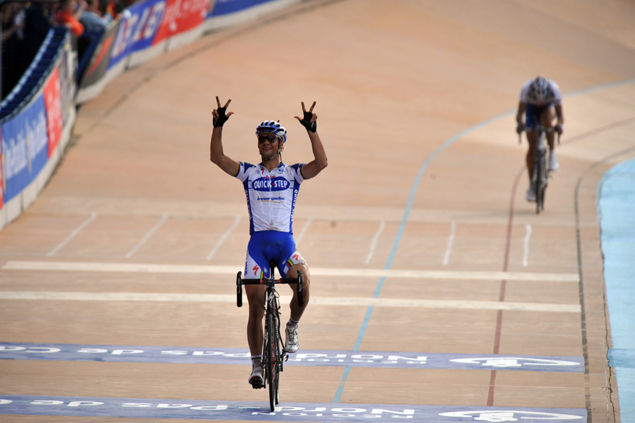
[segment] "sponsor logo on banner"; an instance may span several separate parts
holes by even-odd
[[[456,359],[451,360],[451,362],[473,364],[479,364],[484,367],[509,368],[528,366],[579,366],[580,363],[568,361],[548,359],[517,357],[506,357],[501,357],[470,358]]]
[[[275,0],[217,0],[209,16],[210,17],[214,17],[234,13],[262,4],[270,2]]]
[[[62,110],[60,92],[59,74],[57,68],[55,68],[45,86],[43,92],[46,111],[48,134],[48,157],[49,159],[57,146],[62,136],[62,127],[63,123]]]
[[[156,33],[162,22],[166,5],[165,0],[152,0],[132,5],[126,10],[120,23],[112,50],[111,59],[108,67],[111,68],[132,52],[144,49],[153,45]]]
[[[4,208],[3,207],[4,201],[4,192],[6,189],[4,173],[3,168],[4,170],[4,157],[2,153],[2,138],[1,134],[2,132],[0,128],[0,209]]]
[[[466,421],[508,422],[527,421],[535,420],[540,421],[548,420],[551,421],[567,421],[583,419],[583,416],[578,415],[547,412],[538,412],[522,410],[523,411],[511,410],[482,410],[480,411],[471,411],[451,412],[441,413],[440,416],[454,418],[462,418]]]
[[[4,202],[9,201],[23,190],[26,186],[30,184],[47,162],[48,158],[48,143],[46,114],[43,96],[39,95],[36,100],[23,110],[23,112],[4,124],[1,129],[1,140],[4,163],[3,169],[6,180],[6,190],[4,194]]]
[[[204,20],[210,4],[210,0],[168,0],[165,14],[154,41],[154,45],[169,37],[186,32],[200,25]]]

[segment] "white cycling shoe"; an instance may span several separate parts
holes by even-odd
[[[559,163],[556,157],[555,152],[552,151],[549,156],[549,160],[548,162],[550,171],[557,171],[559,168]]]
[[[262,364],[258,363],[259,364],[254,364],[252,368],[252,372],[249,379],[249,383],[252,385],[253,389],[259,389],[264,387],[264,374]]]
[[[286,339],[285,343],[284,350],[289,353],[296,353],[299,349],[298,331],[297,328],[289,325],[287,325],[285,330],[286,334]]]
[[[535,189],[534,185],[532,184],[531,183],[526,193],[526,201],[531,202],[536,202]]]

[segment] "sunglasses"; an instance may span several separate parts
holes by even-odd
[[[273,144],[278,137],[275,134],[271,133],[262,133],[258,135],[258,143],[261,144],[267,142],[271,144]]]

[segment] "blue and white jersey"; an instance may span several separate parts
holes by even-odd
[[[562,97],[560,89],[558,85],[552,80],[548,80],[549,85],[550,89],[550,95],[546,100],[542,102],[538,102],[530,98],[529,93],[530,84],[535,80],[531,79],[524,84],[521,90],[520,99],[521,102],[535,106],[541,107],[552,103],[556,105],[560,105]]]
[[[254,165],[240,161],[236,177],[242,181],[246,196],[250,220],[250,233],[269,230],[292,233],[293,214],[300,185],[304,180],[301,171],[303,164],[288,166],[282,163],[270,172],[262,164]]]

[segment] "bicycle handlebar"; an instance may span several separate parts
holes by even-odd
[[[298,304],[300,307],[304,307],[303,288],[303,279],[302,272],[298,270],[298,278],[283,278],[273,279],[269,278],[257,279],[242,279],[242,272],[238,272],[236,281],[237,289],[237,306],[242,307],[242,285],[266,285],[264,286],[272,287],[277,284],[298,284]]]
[[[548,128],[544,128],[540,127],[536,129],[538,130],[529,129],[525,128],[518,132],[518,136],[519,144],[521,144],[522,140],[521,136],[522,132],[539,132],[537,131],[542,130],[545,132],[556,132],[556,130],[554,127]],[[561,135],[559,132],[558,135],[557,139],[558,145],[560,145],[560,141]]]

